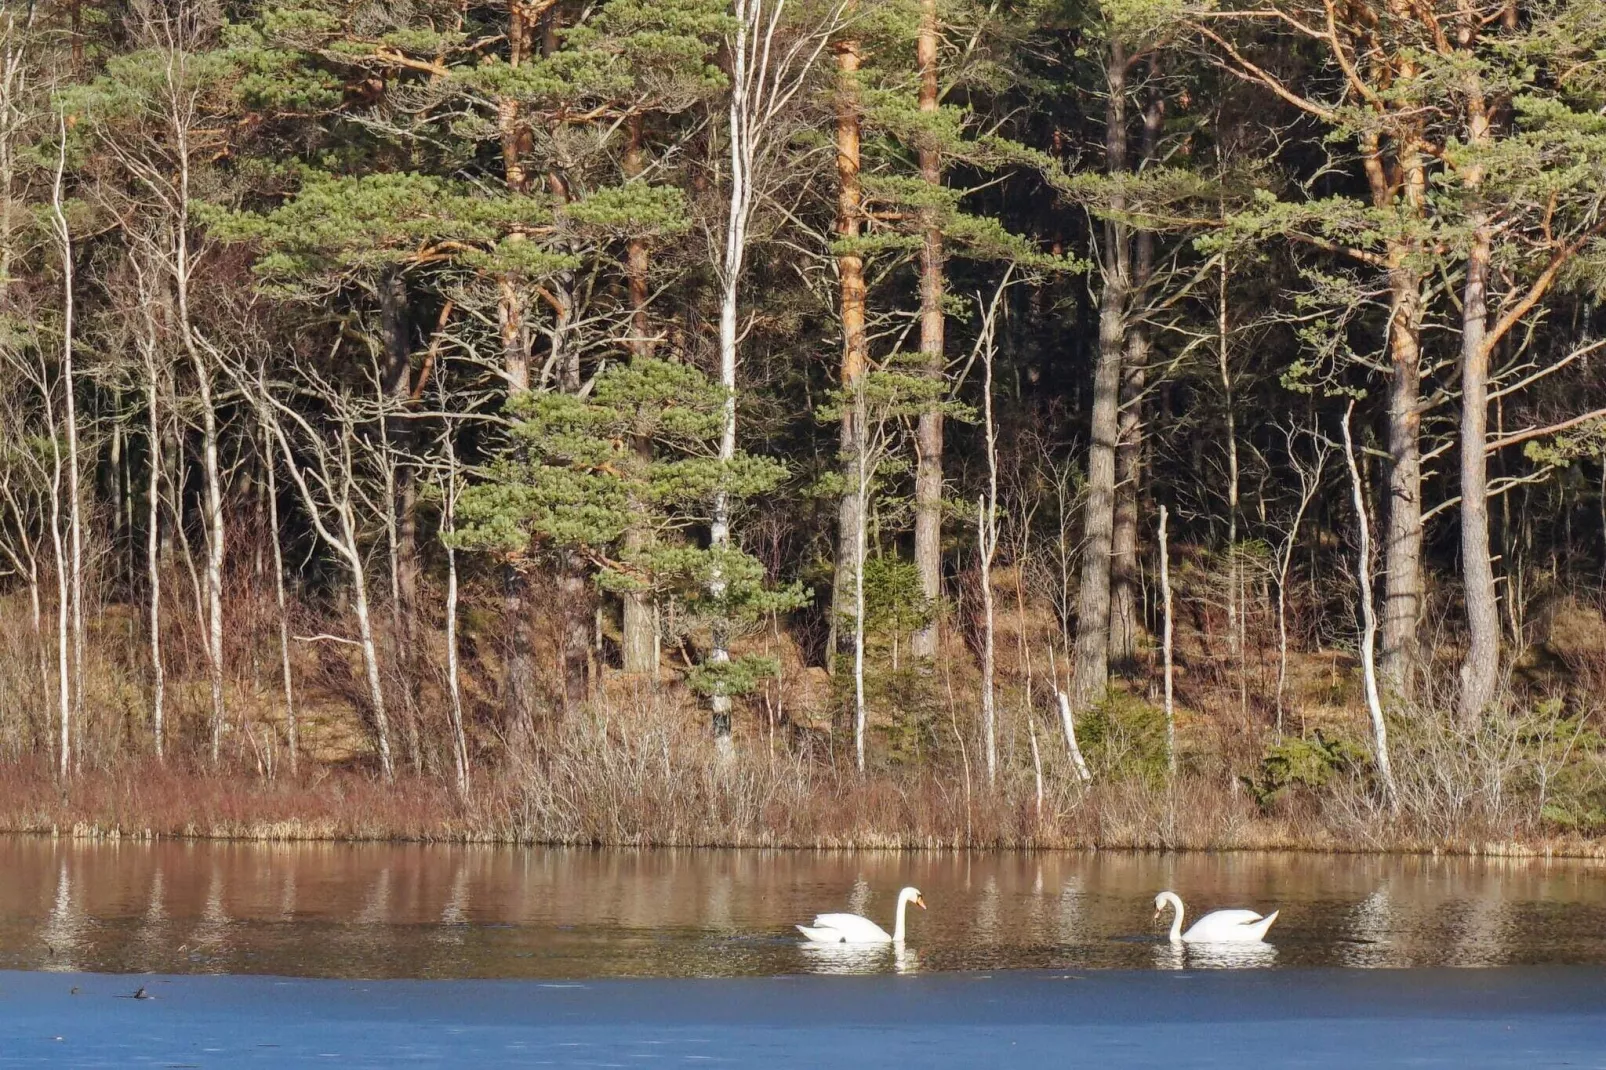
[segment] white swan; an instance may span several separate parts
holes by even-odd
[[[1158,894],[1155,900],[1157,920],[1168,904],[1176,910],[1168,936],[1173,943],[1243,943],[1260,942],[1276,919],[1278,910],[1265,917],[1248,909],[1229,909],[1212,912],[1199,918],[1186,932],[1182,930],[1184,907],[1179,897],[1169,890]]]
[[[832,944],[839,943],[902,943],[905,937],[905,915],[907,906],[911,901],[922,909],[927,908],[919,889],[905,886],[899,894],[894,933],[890,935],[878,925],[863,916],[845,913],[830,913],[817,916],[812,926],[796,925],[797,929],[811,942]]]

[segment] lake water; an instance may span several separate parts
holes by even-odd
[[[0,1067],[606,1066],[867,1067],[1311,1068],[1390,1067],[1508,1070],[1606,1065],[1606,867],[1591,862],[1278,854],[859,853],[574,850],[313,844],[95,843],[0,837]],[[1229,905],[1282,910],[1269,945],[1233,953],[1170,947],[1152,913],[1154,893],[1177,889],[1196,911]],[[855,909],[888,924],[898,888],[919,885],[931,909],[911,912],[907,949],[825,950],[804,947],[790,926],[821,911]]]
[[[333,844],[255,845],[198,842],[102,843],[0,836],[0,970],[253,974],[326,978],[563,979],[782,976],[823,973],[924,974],[958,971],[1274,967],[1413,967],[1606,964],[1606,865],[1580,861],[1295,854],[947,853],[535,849]],[[1226,905],[1282,910],[1267,947],[1232,953],[1172,949],[1153,917],[1153,896],[1164,887],[1178,891],[1194,913]],[[803,946],[791,926],[825,910],[864,912],[891,930],[896,892],[908,883],[922,888],[929,910],[910,909],[907,949],[821,950]]]

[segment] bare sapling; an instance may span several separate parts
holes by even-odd
[[[854,633],[855,753],[857,770],[862,776],[866,767],[867,712],[865,686],[865,563],[867,548],[867,507],[870,485],[869,449],[864,375],[860,374],[857,381],[850,419],[856,424],[855,445],[855,492],[858,508],[852,511],[854,550],[852,565],[854,584]]]
[[[1346,462],[1350,476],[1353,504],[1356,511],[1359,536],[1357,576],[1362,617],[1361,653],[1365,693],[1372,729],[1375,759],[1387,807],[1398,813],[1398,794],[1389,757],[1386,725],[1380,698],[1375,654],[1377,623],[1373,600],[1371,539],[1364,489],[1356,461],[1350,429],[1350,417],[1355,405],[1351,400],[1341,424]]]
[[[1041,758],[1037,734],[1035,728],[1035,719],[1028,710],[1027,716],[1030,750],[1032,755],[1035,791],[1035,812],[1038,823],[1042,823],[1043,817],[1044,791],[1044,782]]]
[[[1011,272],[1007,270],[984,314],[978,342],[983,369],[983,411],[988,479],[987,489],[978,502],[978,552],[983,612],[982,712],[989,788],[996,785],[997,767],[997,740],[995,685],[995,614],[991,572],[999,537],[997,516],[998,488],[997,428],[993,408],[993,373],[996,354],[995,335],[997,316],[1002,297],[1011,281]]]
[[[455,784],[459,798],[466,800],[469,794],[469,768],[460,679],[458,626],[459,578],[454,535],[457,505],[461,481],[454,440],[455,429],[448,419],[441,434],[443,465],[435,472],[442,493],[440,536],[446,553],[447,581],[445,612],[447,680],[452,737]],[[443,393],[444,375],[436,379]]]
[[[146,574],[148,605],[148,645],[151,673],[151,714],[154,751],[158,761],[165,761],[165,707],[166,683],[162,647],[160,532],[163,507],[161,488],[163,438],[159,404],[160,373],[157,354],[160,333],[155,313],[155,297],[139,259],[136,255],[129,260],[138,278],[143,330],[139,339],[146,401],[148,450],[146,497]]]
[[[370,604],[368,568],[357,510],[359,498],[357,462],[353,451],[357,425],[366,422],[366,415],[352,411],[357,399],[313,376],[307,385],[323,407],[324,417],[316,427],[308,417],[283,400],[284,388],[260,379],[252,381],[230,366],[239,387],[247,394],[277,444],[282,461],[311,524],[324,545],[341,561],[349,574],[358,639],[324,635],[309,637],[308,641],[332,641],[360,648],[373,725],[373,735],[383,775],[387,781],[395,779],[386,703]]]
[[[276,470],[278,462],[270,429],[264,420],[262,426],[263,440],[262,447],[269,515],[269,539],[271,546],[278,628],[281,677],[286,719],[286,738],[292,778],[298,775],[299,732],[290,651],[290,631],[280,529]]]
[[[65,113],[58,113],[58,155],[51,192],[51,222],[62,265],[62,330],[59,384],[64,407],[59,429],[65,437],[67,450],[63,459],[58,434],[52,433],[53,472],[52,481],[52,531],[58,578],[58,682],[60,707],[59,776],[65,782],[71,771],[72,749],[71,726],[80,711],[84,681],[83,590],[83,542],[76,399],[74,300],[74,244],[65,211],[64,180],[66,166],[67,130]],[[60,496],[64,469],[67,492],[65,504]],[[64,534],[61,514],[64,503],[67,514]],[[63,548],[64,537],[71,550]],[[71,649],[69,654],[69,613]]]
[[[1166,725],[1166,750],[1168,774],[1174,781],[1177,769],[1175,730],[1174,679],[1173,646],[1174,640],[1172,590],[1170,581],[1168,533],[1168,508],[1162,504],[1159,511],[1159,531],[1160,577],[1163,617],[1162,644],[1165,727]]]
[[[1287,454],[1299,483],[1299,501],[1287,530],[1276,549],[1275,559],[1276,579],[1276,607],[1278,631],[1278,672],[1275,697],[1276,717],[1276,731],[1279,738],[1283,735],[1288,662],[1287,592],[1290,571],[1304,517],[1320,492],[1323,474],[1330,448],[1326,440],[1314,434],[1310,436],[1315,448],[1314,457],[1308,462],[1302,461],[1295,446],[1296,436],[1291,430],[1287,437]]]
[[[996,523],[988,494],[978,495],[977,522],[978,561],[982,604],[983,624],[981,704],[984,739],[984,748],[989,786],[995,786],[997,766],[995,688],[995,622],[991,567],[996,541]]]

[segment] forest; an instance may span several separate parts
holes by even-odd
[[[21,0],[3,0],[0,20],[0,827],[84,834],[392,837],[632,844],[1251,846],[1587,850],[1606,821],[1606,311],[1606,9],[1595,0]]]

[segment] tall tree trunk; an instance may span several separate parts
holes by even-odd
[[[1142,484],[1143,411],[1149,343],[1147,331],[1135,324],[1128,333],[1120,393],[1120,408],[1115,456],[1115,504],[1112,521],[1111,606],[1109,641],[1109,660],[1118,669],[1131,663],[1136,656],[1138,640],[1143,631],[1140,598],[1140,563],[1138,551],[1139,504]],[[1141,254],[1145,244],[1152,245],[1152,239],[1140,234],[1137,243]]]
[[[1227,458],[1227,549],[1230,556],[1228,614],[1231,650],[1239,659],[1240,690],[1244,685],[1244,668],[1243,619],[1247,609],[1242,603],[1242,560],[1238,550],[1241,503],[1241,477],[1238,447],[1235,402],[1233,396],[1230,357],[1231,322],[1229,311],[1230,277],[1229,256],[1224,250],[1219,258],[1217,314],[1217,369],[1223,393],[1223,433]]]
[[[417,607],[420,570],[417,543],[417,496],[413,469],[406,457],[413,441],[405,411],[411,402],[412,380],[410,333],[406,284],[398,271],[391,270],[381,278],[379,286],[383,356],[382,380],[383,432],[387,478],[391,485],[387,536],[391,550],[392,639],[402,701],[409,761],[416,776],[423,772],[418,706]]]
[[[503,567],[503,608],[506,642],[504,688],[509,726],[527,726],[534,711],[536,691],[535,645],[529,618],[528,580],[515,564]],[[531,390],[530,362],[523,290],[518,279],[510,273],[497,277],[498,303],[497,311],[503,373],[509,398]],[[527,193],[531,181],[522,155],[528,138],[521,118],[518,98],[510,96],[498,99],[497,118],[505,187],[510,194]],[[525,17],[523,0],[508,0],[508,67],[519,69],[531,48],[533,28]],[[527,240],[524,234],[516,230],[506,238],[510,243]]]
[[[1143,435],[1146,380],[1150,343],[1147,323],[1140,319],[1129,322],[1122,380],[1115,461],[1116,498],[1112,536],[1112,607],[1110,623],[1110,659],[1117,667],[1131,662],[1136,656],[1138,638],[1142,632],[1138,536],[1144,449]],[[1147,166],[1155,157],[1164,113],[1164,98],[1154,91],[1145,110],[1139,167]],[[1136,234],[1133,294],[1142,297],[1152,274],[1155,249],[1155,234],[1145,230]]]
[[[592,641],[595,618],[595,593],[589,581],[586,560],[577,553],[565,552],[559,556],[560,668],[564,712],[574,712],[588,699],[591,681]],[[574,272],[562,271],[549,281],[547,288],[553,312],[549,366],[557,371],[559,387],[564,393],[578,393],[581,387],[580,350],[571,337],[577,305],[577,287]],[[543,57],[550,56],[558,46],[560,25],[556,8],[548,6],[541,19],[541,49]],[[551,201],[561,206],[572,198],[570,183],[562,173],[554,170],[546,172],[546,182]]]
[[[202,447],[205,483],[204,492],[206,547],[205,573],[207,652],[211,697],[211,758],[214,764],[220,760],[221,742],[226,720],[224,689],[222,570],[225,554],[225,525],[222,499],[218,420],[212,388],[211,369],[198,350],[191,347],[192,366],[197,379],[202,421]],[[180,317],[187,321],[187,311],[181,306]]]
[[[658,667],[658,644],[656,616],[651,595],[645,592],[626,592],[622,597],[622,667],[627,674],[656,674]],[[650,359],[653,349],[647,311],[649,296],[649,251],[645,238],[636,235],[626,242],[626,274],[631,317],[630,349],[634,358]],[[637,180],[644,169],[641,114],[633,113],[626,121],[628,139],[622,169],[627,180]],[[649,534],[634,526],[625,535],[626,555],[639,553],[648,546]],[[652,450],[650,439],[639,436],[634,444],[638,462],[644,466],[651,462]]]
[[[1477,200],[1483,177],[1482,166],[1471,166],[1462,173],[1463,184],[1474,199],[1470,220],[1470,238],[1462,298],[1463,314],[1461,348],[1462,413],[1460,435],[1461,551],[1464,589],[1468,621],[1468,646],[1460,671],[1459,719],[1466,726],[1474,728],[1493,700],[1498,681],[1500,650],[1500,623],[1490,548],[1487,476],[1487,386],[1489,355],[1487,309],[1487,291],[1493,231],[1486,211]],[[1477,75],[1468,75],[1468,143],[1476,149],[1485,146],[1490,138],[1490,123]]]
[[[736,385],[739,298],[747,241],[747,228],[755,199],[754,172],[756,128],[750,102],[755,75],[749,53],[756,30],[756,13],[739,0],[732,52],[733,77],[728,106],[729,193],[723,247],[719,264],[720,306],[719,336],[720,384],[724,393],[718,459],[722,467],[734,461],[737,429]],[[724,758],[734,754],[731,696],[718,689],[710,697],[710,723],[716,754]],[[710,549],[717,554],[731,545],[731,521],[729,495],[722,489],[715,489],[710,512]],[[717,668],[730,664],[729,637],[716,612],[711,629],[708,663]],[[708,585],[710,599],[718,608],[729,587],[717,557],[711,567]]]
[[[62,311],[61,386],[64,404],[64,430],[67,446],[66,470],[69,547],[69,593],[71,609],[73,684],[72,712],[75,723],[81,712],[85,682],[83,501],[80,483],[81,470],[76,396],[75,345],[75,249],[64,207],[63,183],[66,157],[66,117],[60,116],[60,153],[54,177],[51,203],[54,227],[62,262]],[[62,777],[68,774],[69,734],[64,705],[62,728]]]
[[[226,532],[223,502],[220,433],[213,383],[212,363],[195,331],[190,305],[190,282],[194,268],[188,230],[189,180],[187,129],[181,122],[173,124],[178,163],[177,213],[171,224],[171,268],[177,328],[195,377],[201,413],[205,524],[206,645],[211,695],[211,758],[214,765],[220,760],[221,742],[226,721],[222,571],[226,554]]]
[[[1390,272],[1391,303],[1390,348],[1391,365],[1388,414],[1389,492],[1384,566],[1385,586],[1381,630],[1381,675],[1386,686],[1402,696],[1410,696],[1417,653],[1416,633],[1423,603],[1420,420],[1420,335],[1422,311],[1422,274],[1402,261],[1411,253],[1404,249],[1390,255],[1401,260]]]
[[[1380,627],[1382,684],[1404,698],[1411,694],[1417,650],[1416,635],[1424,601],[1420,428],[1421,337],[1424,277],[1417,240],[1408,236],[1388,239],[1385,251],[1390,300],[1387,340],[1391,364],[1388,412],[1388,503],[1384,541],[1384,597]],[[1399,211],[1409,220],[1419,219],[1426,210],[1426,176],[1421,149],[1410,132],[1402,138],[1392,162],[1386,158],[1376,132],[1362,137],[1362,162],[1375,208]],[[1414,76],[1417,66],[1409,56],[1396,57],[1393,76],[1407,80]],[[1415,16],[1405,0],[1389,0],[1396,16],[1409,19]]]
[[[910,647],[917,658],[931,658],[936,654],[938,638],[937,611],[941,603],[941,545],[943,484],[944,414],[935,405],[917,418],[916,447],[914,556],[923,594],[933,610],[933,620],[913,635]],[[920,345],[927,375],[939,380],[945,379],[945,320],[942,304],[945,289],[943,235],[934,208],[921,209],[920,292]],[[918,107],[923,114],[934,115],[939,107],[938,56],[938,17],[936,0],[921,0],[917,59],[920,76]],[[942,180],[940,155],[935,145],[923,140],[917,152],[923,181],[936,189]]]
[[[1127,226],[1116,218],[1105,225],[1099,324],[1099,345],[1093,388],[1087,482],[1083,529],[1083,555],[1078,600],[1078,613],[1072,703],[1078,715],[1096,704],[1107,690],[1111,599],[1111,565],[1115,495],[1115,449],[1118,431],[1119,396],[1131,268]],[[1107,60],[1106,165],[1111,175],[1124,171],[1127,157],[1125,98],[1126,57],[1122,45],[1115,43]],[[1112,207],[1118,214],[1125,205],[1119,193],[1112,198]]]
[[[835,135],[838,184],[837,237],[848,245],[838,257],[842,335],[840,386],[844,398],[853,397],[867,366],[868,346],[865,325],[866,292],[862,256],[852,244],[859,237],[862,214],[860,183],[859,45],[851,38],[837,43],[834,53],[838,70]],[[844,478],[840,502],[832,613],[836,641],[834,653],[849,653],[857,624],[854,578],[858,571],[859,544],[858,533],[865,521],[866,495],[857,474],[864,434],[862,405],[844,403],[840,431],[840,455]]]

